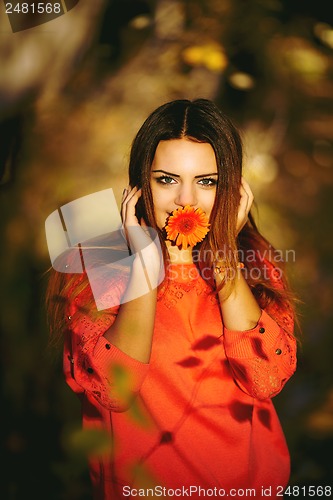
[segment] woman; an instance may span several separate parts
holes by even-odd
[[[129,186],[124,190],[121,209],[124,236],[132,255],[131,269],[105,283],[107,295],[115,306],[97,314],[87,276],[54,273],[49,284],[48,305],[54,333],[65,337],[64,368],[68,384],[81,397],[84,427],[104,430],[110,438],[110,446],[102,455],[90,457],[90,468],[95,500],[141,496],[228,496],[239,497],[268,495],[272,498],[280,496],[289,479],[289,454],[283,433],[271,400],[283,387],[295,370],[296,341],[293,332],[293,301],[280,265],[271,260],[275,257],[272,247],[259,233],[250,212],[254,196],[242,175],[242,147],[239,134],[228,118],[209,100],[199,99],[194,101],[178,100],[162,105],[148,117],[133,142],[129,168]],[[149,275],[150,286],[148,292],[140,293],[143,277]],[[153,233],[158,234],[162,255],[153,237]],[[64,317],[68,318],[66,328],[59,327]],[[166,275],[161,283],[161,263]]]

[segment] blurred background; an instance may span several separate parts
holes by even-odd
[[[204,97],[212,99],[226,111],[242,131],[245,148],[245,175],[255,194],[258,226],[271,243],[287,255],[290,280],[300,302],[301,342],[297,372],[274,401],[289,445],[292,462],[291,485],[325,486],[333,483],[333,331],[333,224],[333,19],[329,2],[304,0],[82,0],[73,2],[67,13],[34,27],[14,31],[5,12],[5,2],[0,2],[0,102],[1,318],[1,452],[3,461],[0,496],[2,500],[26,499],[85,500],[91,498],[87,468],[77,436],[80,420],[80,403],[67,387],[62,376],[61,353],[48,348],[48,330],[44,304],[44,295],[50,261],[46,243],[44,225],[49,214],[65,203],[106,188],[112,187],[118,203],[127,181],[128,154],[133,137],[147,115],[159,105],[172,99]]]

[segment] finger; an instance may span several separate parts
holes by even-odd
[[[248,193],[244,188],[242,185],[240,188],[240,198],[239,205],[240,207],[247,203],[249,198],[249,194]]]
[[[240,188],[240,193],[239,208],[239,212],[241,212],[246,209],[246,207],[248,204],[249,199],[249,195],[242,185]]]
[[[254,198],[253,193],[249,184],[244,177],[242,177],[241,184],[241,190],[247,193],[248,197],[251,199],[253,199]]]
[[[240,190],[241,194],[241,198],[246,199],[246,210],[249,211],[254,199],[254,196],[249,184],[248,183],[244,178],[243,176],[242,179]]]
[[[133,189],[130,185],[127,190],[127,201],[128,201],[138,192],[139,188],[136,186],[133,187]]]
[[[141,195],[141,189],[135,188],[133,188],[128,194],[124,201],[123,206],[123,219],[125,224],[130,225],[136,225],[138,224],[138,220],[136,216],[136,206],[137,202]]]
[[[250,211],[253,201],[254,197],[251,189],[249,185],[243,176],[241,180],[240,191],[240,197],[238,213],[237,220],[237,230],[238,232],[243,228],[246,223],[248,219],[248,215]]]
[[[128,195],[130,188],[130,186],[128,186],[123,189],[123,193],[121,199],[121,216],[123,220],[124,218],[124,217],[126,209],[126,199]]]
[[[141,195],[141,189],[140,191],[137,187],[131,188],[133,189],[128,190],[127,195],[124,200],[123,203],[125,205],[129,205],[129,203],[134,201],[136,203],[138,199]]]
[[[122,202],[128,202],[132,197],[138,190],[138,187],[136,186],[132,188],[129,184],[123,191]]]
[[[127,206],[131,206],[136,204],[141,195],[141,189],[135,188],[133,188],[128,194],[124,202]]]
[[[127,188],[124,188],[122,195],[121,206],[121,217],[123,222],[125,219],[126,211],[126,207],[125,200],[127,196],[128,192]]]
[[[141,191],[137,191],[130,195],[130,197],[126,205],[126,219],[128,223],[128,224],[132,224],[134,225],[138,224],[138,220],[136,214],[136,206],[139,199],[141,195]]]
[[[129,202],[133,197],[137,191],[138,189],[137,187],[131,188],[130,184],[127,188],[124,189],[123,194],[121,210],[122,212],[122,219],[125,220],[126,218],[127,210],[127,206]]]

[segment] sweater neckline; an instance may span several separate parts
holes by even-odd
[[[197,281],[202,281],[202,277],[195,263],[169,263],[167,267],[167,271],[166,276],[170,282],[180,283]]]

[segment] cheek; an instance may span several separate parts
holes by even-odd
[[[168,199],[163,192],[163,191],[156,189],[152,189],[152,194],[154,209],[155,219],[157,224],[160,229],[164,227],[166,220],[167,216],[166,214],[169,208],[170,204]]]
[[[162,211],[166,211],[169,209],[170,203],[170,195],[167,190],[163,189],[156,189],[152,190],[153,201],[156,214],[157,213]]]
[[[209,216],[213,208],[215,202],[216,192],[215,190],[205,193],[201,198],[200,203],[199,203],[201,207],[206,213]]]

